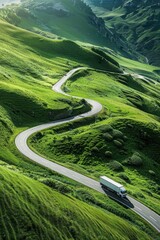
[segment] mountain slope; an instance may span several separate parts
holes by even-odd
[[[121,38],[132,44],[136,47],[136,51],[141,53],[148,58],[149,63],[155,65],[160,66],[160,57],[159,59],[160,51],[160,44],[159,46],[160,38],[160,27],[159,23],[160,19],[160,5],[159,0],[152,0],[154,1],[147,0],[143,1],[133,0],[130,1],[126,0],[118,0],[114,1],[106,0],[108,1],[90,0],[86,0],[87,4],[91,4],[96,14],[104,19],[107,27],[111,30],[115,29]]]
[[[135,59],[141,58],[141,56],[136,52],[127,44],[119,38],[115,31],[112,31],[107,28],[102,18],[98,18],[93,12],[90,7],[85,4],[82,0],[52,0],[42,1],[38,0],[34,1],[28,0],[24,0],[19,7],[13,6],[0,10],[0,15],[9,22],[16,25],[34,32],[53,38],[59,37],[63,37],[69,39],[83,42],[105,47],[110,48],[116,52]]]
[[[30,179],[34,178],[47,184],[47,177],[52,179],[54,173],[35,165],[19,154],[14,145],[14,138],[17,133],[28,127],[44,122],[60,118],[64,118],[91,109],[83,100],[74,100],[68,97],[63,98],[51,90],[51,86],[70,69],[79,66],[84,66],[104,71],[112,72],[113,76],[122,76],[122,71],[117,62],[102,52],[94,48],[84,48],[71,41],[65,40],[52,40],[21,29],[0,20],[0,27],[1,31],[0,40],[0,135],[0,157],[3,161],[0,162],[5,167],[0,167],[0,215],[1,219],[0,224],[0,239],[82,239],[86,240],[99,239],[124,239],[128,240],[143,239],[151,239],[149,232],[156,238],[156,233],[146,223],[133,213],[127,212],[120,206],[112,201],[109,207],[105,200],[101,201],[96,205],[93,198],[82,189],[80,190],[79,196],[83,195],[91,204],[95,204],[98,208],[94,208],[77,200],[71,195],[67,196],[61,195],[40,183]],[[152,109],[156,99],[158,104],[157,95],[149,84],[150,91],[155,97],[152,104],[152,98],[148,99],[151,106],[148,118],[156,121],[160,108]],[[110,206],[119,213],[120,218],[107,212],[107,214],[98,209],[99,206],[110,211]],[[101,95],[101,86],[97,86],[96,93]],[[12,14],[11,18],[17,20],[17,15]],[[128,83],[137,87],[136,83],[132,81]],[[141,231],[132,226],[132,221]],[[22,173],[28,175],[31,178],[26,178]],[[117,85],[113,90],[119,91]],[[115,96],[117,102],[119,102],[119,97]],[[55,186],[51,180],[51,188]],[[119,81],[123,81],[126,79],[120,78]],[[134,217],[134,222],[129,219]],[[9,10],[3,9],[3,13]],[[7,168],[4,162],[8,162]],[[13,171],[7,170],[12,167]],[[144,232],[147,225],[146,231],[148,236]],[[137,95],[135,96],[134,100],[137,100]],[[58,187],[62,185],[58,182]],[[69,179],[66,184],[69,185]],[[18,174],[17,171],[23,172]],[[121,219],[124,218],[130,221]]]
[[[85,105],[83,101],[74,101],[67,97],[65,99],[52,91],[51,86],[64,74],[70,69],[82,64],[89,67],[101,68],[105,70],[121,72],[116,62],[112,60],[112,63],[100,55],[94,52],[89,49],[83,48],[71,41],[51,40],[15,27],[7,23],[0,21],[0,27],[1,31],[0,40],[0,126],[0,159],[3,160],[0,164],[5,166],[0,168],[0,203],[1,207],[0,214],[0,239],[88,239],[97,239],[101,236],[108,239],[117,239],[132,239],[133,237],[145,239],[150,239],[147,235],[132,227],[128,222],[109,213],[106,214],[99,210],[76,200],[72,197],[68,198],[55,192],[41,184],[15,172],[20,171],[35,179],[53,175],[53,173],[34,165],[25,159],[15,150],[14,143],[14,136],[23,129],[37,124],[41,122],[51,121],[57,118],[62,118],[88,110],[89,106]],[[4,162],[8,162],[8,167],[14,170],[9,172]],[[124,229],[128,229],[128,234],[124,236]]]
[[[104,108],[102,113],[98,116],[87,126],[82,122],[70,124],[53,128],[49,130],[45,130],[40,133],[34,134],[30,141],[31,146],[43,156],[58,162],[79,171],[87,170],[87,175],[99,179],[99,175],[106,175],[125,185],[130,194],[160,214],[159,202],[160,166],[160,151],[159,147],[160,137],[160,97],[159,99],[160,84],[148,81],[145,77],[142,79],[132,75],[126,74],[109,74],[87,70],[82,70],[73,76],[66,84],[66,89],[75,96],[80,96],[98,101],[102,104]]]
[[[7,152],[9,152],[10,137],[17,131],[17,128],[22,128],[39,123],[51,121],[57,118],[63,118],[89,109],[89,106],[80,101],[73,101],[69,98],[65,99],[52,91],[51,87],[66,71],[79,65],[81,65],[105,69],[111,71],[121,71],[117,66],[107,60],[91,50],[81,47],[73,42],[64,40],[51,40],[23,30],[1,21],[0,24],[1,31],[0,40],[1,43],[0,48],[0,123],[1,134],[0,139],[0,154],[1,158],[11,162],[11,158],[7,157]]]

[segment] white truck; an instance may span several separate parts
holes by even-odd
[[[118,196],[122,197],[126,197],[127,193],[126,189],[123,187],[124,186],[120,184],[105,176],[101,176],[100,179],[100,183],[102,186],[103,187],[111,190],[112,191],[116,192]]]

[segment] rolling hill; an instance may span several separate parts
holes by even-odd
[[[106,59],[89,49],[83,48],[73,42],[66,40],[51,40],[15,27],[2,21],[0,22],[1,34],[0,39],[1,43],[0,48],[0,96],[1,94],[0,103],[1,142],[0,146],[5,147],[9,141],[9,137],[15,132],[17,127],[22,128],[41,122],[49,121],[71,115],[83,111],[85,111],[90,107],[78,101],[72,101],[59,96],[51,90],[51,86],[68,70],[79,65],[87,66],[119,72],[121,71],[115,61],[109,62],[106,54]],[[6,152],[2,150],[0,156],[5,158],[4,156]]]
[[[90,196],[86,190],[74,183],[74,189],[72,194],[68,196],[63,196],[69,191],[71,184],[68,180],[36,165],[26,159],[17,152],[14,145],[14,138],[16,134],[24,129],[37,124],[54,120],[55,119],[62,118],[88,110],[89,106],[82,101],[69,98],[64,98],[55,93],[51,90],[51,86],[64,74],[70,69],[82,65],[93,68],[117,72],[121,72],[118,63],[108,57],[103,55],[103,61],[101,55],[90,49],[83,48],[71,41],[65,40],[52,40],[21,29],[0,20],[0,27],[1,31],[0,40],[0,130],[0,203],[1,207],[0,216],[0,239],[87,239],[109,238],[130,239],[134,237],[144,239],[150,239],[149,234],[156,236],[156,233],[151,229],[138,217],[132,213],[126,214],[121,206],[117,212],[117,204],[107,200],[109,205],[105,205],[106,198],[98,202],[99,206],[92,207],[72,197],[76,194],[80,200],[84,194]],[[128,228],[128,234],[123,238],[124,229]],[[150,231],[146,234],[141,231],[146,228]],[[116,212],[119,217],[114,216],[111,211]],[[102,212],[106,207],[110,212]],[[128,222],[128,218],[132,222],[133,226]],[[58,190],[63,194],[57,193]],[[32,180],[33,178],[39,181]],[[114,225],[116,221],[116,228]]]
[[[140,201],[146,204],[160,214],[159,201],[159,189],[160,151],[159,146],[160,126],[159,122],[160,116],[160,102],[159,95],[160,85],[153,82],[149,82],[146,78],[142,79],[133,75],[127,74],[117,74],[105,73],[88,70],[83,70],[73,76],[67,83],[64,89],[74,96],[81,96],[85,98],[93,99],[101,103],[104,106],[103,113],[89,121],[81,121],[77,123],[69,124],[48,130],[43,131],[34,135],[30,140],[31,146],[42,155],[59,163],[82,172],[85,170],[87,175],[99,179],[99,176],[105,174],[124,184],[128,189],[129,193]],[[150,67],[151,72],[154,68]]]
[[[33,1],[29,0],[25,0],[18,6],[10,6],[6,8],[0,10],[0,14],[2,18],[15,25],[39,34],[46,36],[50,38],[66,38],[75,41],[80,41],[86,44],[87,43],[111,49],[116,53],[120,53],[124,56],[129,57],[135,59],[143,59],[143,57],[139,54],[118,36],[116,32],[109,29],[102,18],[98,18],[93,12],[89,6],[85,4],[82,0],[49,0],[45,1],[37,0]]]
[[[106,25],[111,31],[115,30],[123,40],[132,44],[138,52],[142,53],[147,58],[149,63],[155,65],[160,66],[160,57],[159,59],[160,52],[160,48],[159,44],[160,38],[160,27],[159,23],[160,19],[160,5],[159,0],[154,0],[152,1],[148,0],[142,1],[134,0],[128,1],[130,0],[120,0],[112,1],[108,0],[104,1],[94,0],[86,0],[87,3],[91,5],[96,15],[103,18],[105,21]]]
[[[160,131],[159,122],[160,117],[159,80],[159,68],[139,63],[123,57],[120,55],[133,56],[134,51],[126,52],[129,48],[124,49],[125,43],[115,36],[105,25],[102,19],[97,18],[90,8],[80,0],[42,1],[23,0],[20,6],[13,5],[0,10],[0,44],[0,206],[0,239],[17,239],[36,240],[41,239],[90,240],[94,239],[101,240],[118,239],[126,240],[153,239],[158,240],[158,234],[148,223],[133,212],[123,207],[107,197],[66,178],[39,166],[31,162],[19,153],[15,146],[14,140],[16,135],[27,128],[46,122],[75,115],[89,110],[90,106],[83,100],[60,95],[52,91],[52,85],[70,70],[79,66],[86,67],[70,79],[65,86],[67,91],[79,96],[95,99],[103,104],[104,108],[102,113],[97,117],[38,133],[30,139],[30,145],[42,154],[54,160],[77,170],[96,179],[102,174],[106,174],[125,185],[129,189],[129,193],[159,213],[159,135]],[[101,50],[110,48],[110,56]],[[76,44],[75,39],[86,44]],[[87,43],[95,44],[102,47],[93,46]],[[147,191],[148,186],[151,186],[151,191]],[[135,58],[141,56],[137,54]]]

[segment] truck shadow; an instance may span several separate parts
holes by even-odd
[[[103,187],[102,188],[102,189],[107,196],[113,200],[114,200],[120,204],[127,208],[134,208],[134,206],[130,200],[126,197],[122,198],[117,195],[117,194]]]

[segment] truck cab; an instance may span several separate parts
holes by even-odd
[[[120,193],[118,195],[122,197],[126,197],[127,193],[126,189],[123,187],[120,188]]]

